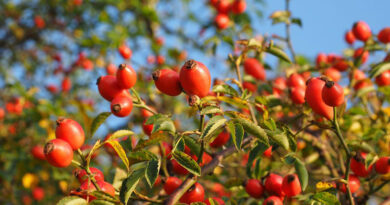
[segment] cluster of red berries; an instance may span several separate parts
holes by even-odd
[[[132,112],[133,104],[131,96],[128,90],[134,86],[137,80],[137,75],[135,71],[131,66],[124,64],[120,64],[115,76],[111,75],[102,76],[97,80],[97,84],[100,95],[107,100],[111,102],[111,111],[115,116],[120,117],[125,117],[127,116]]]
[[[79,188],[79,189],[70,191],[71,195],[76,195],[81,197],[85,199],[90,202],[96,199],[97,198],[89,194],[96,190],[97,190],[95,186],[92,182],[90,178],[93,177],[96,182],[96,184],[99,188],[102,191],[112,196],[115,196],[115,188],[109,183],[105,181],[104,180],[104,176],[102,172],[98,169],[94,167],[90,167],[89,170],[90,173],[87,173],[86,170],[82,169],[78,169],[74,170],[74,174],[80,183],[81,184]]]
[[[85,138],[84,130],[79,123],[71,119],[63,118],[59,118],[57,121],[57,126],[55,131],[56,139],[51,140],[47,142],[43,150],[44,156],[42,156],[42,150],[40,146],[37,146],[32,149],[32,153],[36,158],[41,159],[45,159],[52,165],[56,167],[65,167],[69,166],[72,162],[73,158],[73,151],[79,149],[84,144]]]
[[[215,25],[216,23],[217,28],[222,30],[228,28],[230,24],[230,20],[228,15],[230,11],[231,12],[236,15],[244,13],[246,9],[247,5],[245,0],[232,0],[234,1],[226,0],[210,0],[210,5],[216,9],[217,13],[217,14],[214,19]]]
[[[186,193],[180,198],[180,202],[183,203],[190,204],[196,202],[202,202],[204,201],[205,193],[204,189],[202,185],[198,183],[196,183],[189,189],[188,189]],[[173,193],[177,188],[179,188],[182,183],[182,180],[176,177],[171,177],[167,178],[165,183],[163,187],[164,191],[169,195]]]
[[[246,192],[252,197],[256,198],[260,198],[264,197],[266,191],[268,197],[264,200],[263,205],[270,205],[268,204],[277,205],[282,205],[283,203],[284,197],[293,197],[299,195],[302,191],[301,185],[298,176],[295,174],[290,174],[283,177],[277,174],[271,173],[265,177],[263,184],[262,180],[254,179],[250,179],[246,181],[245,188]]]
[[[209,92],[211,85],[211,78],[209,70],[204,64],[198,61],[192,60],[187,60],[181,68],[179,73],[171,69],[163,69],[155,71],[152,75],[153,79],[158,90],[163,93],[170,96],[179,96],[183,90],[188,96],[195,95],[201,98],[207,96]]]
[[[373,36],[371,30],[369,26],[366,22],[362,21],[357,21],[353,26],[351,30],[346,32],[345,35],[345,40],[348,44],[352,45],[357,40],[364,42],[368,41]],[[390,43],[390,27],[386,27],[379,31],[379,32],[377,36],[378,41],[385,44]]]
[[[247,58],[244,62],[243,64],[244,70],[246,74],[251,76],[256,80],[264,81],[266,78],[266,73],[263,65],[255,58]],[[244,81],[242,85],[244,89],[246,89],[252,92],[256,92],[257,89],[255,85],[251,82]]]

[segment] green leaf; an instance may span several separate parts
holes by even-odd
[[[237,97],[239,95],[237,91],[234,88],[227,84],[219,84],[221,85],[217,85],[213,87],[213,92],[226,94]]]
[[[201,138],[205,139],[206,142],[208,142],[212,139],[209,137],[213,135],[212,134],[220,128],[223,127],[227,120],[222,116],[218,115],[213,117],[208,121],[208,122],[205,127],[201,135]]]
[[[197,176],[200,176],[201,174],[201,169],[197,162],[188,155],[181,151],[175,150],[172,154],[173,158],[183,167],[191,173]]]
[[[129,153],[128,156],[131,159],[139,161],[148,161],[153,159],[157,160],[159,158],[156,155],[149,151],[145,149],[138,151]]]
[[[113,205],[118,204],[113,202],[108,201],[95,199],[96,200],[94,200],[90,202],[89,201],[89,205]]]
[[[236,123],[240,123],[243,126],[244,130],[250,134],[254,135],[256,137],[263,143],[267,145],[269,145],[269,140],[267,135],[263,128],[255,124],[249,120],[242,118],[235,118],[231,120]]]
[[[303,192],[306,188],[308,184],[308,173],[306,168],[304,164],[300,159],[296,158],[294,165],[302,188],[302,190]]]
[[[91,126],[90,131],[90,136],[93,136],[96,131],[100,126],[101,124],[105,122],[105,121],[111,114],[111,112],[103,112],[101,113],[96,117],[94,119]]]
[[[283,60],[289,63],[292,63],[290,59],[285,52],[281,49],[277,47],[273,46],[270,46],[265,49],[265,52],[270,53],[270,54],[275,56],[282,60]]]
[[[291,21],[291,23],[295,24],[301,27],[302,27],[302,22],[300,18],[292,18]]]
[[[360,88],[356,94],[357,97],[361,97],[366,95],[366,94],[370,92],[374,92],[375,90],[376,89],[372,86],[367,86],[369,87],[365,87],[361,89]]]
[[[116,169],[115,167],[115,172],[114,179],[112,184],[115,189],[119,190],[122,184],[123,180],[127,178],[127,173],[126,171],[122,169],[117,167]]]
[[[320,192],[318,193],[317,193],[313,196],[313,200],[317,201],[324,205],[339,205],[340,203],[338,199],[335,195],[328,192]]]
[[[134,132],[133,132],[129,130],[119,130],[115,132],[109,136],[109,137],[106,141],[114,140],[125,136],[129,136],[134,135]]]
[[[284,149],[289,150],[289,142],[288,138],[285,133],[278,131],[267,131],[268,136],[279,145],[283,147]]]
[[[202,108],[202,109],[200,113],[200,115],[205,115],[209,114],[222,113],[221,109],[219,108],[221,107],[215,106],[209,106]]]
[[[139,150],[146,147],[150,145],[156,144],[161,141],[165,139],[166,138],[166,134],[158,132],[152,134],[149,139],[145,140],[140,140],[137,144],[135,148],[132,150]]]
[[[125,165],[127,169],[127,171],[131,170],[129,168],[129,162],[125,152],[123,148],[118,141],[114,140],[109,140],[111,141],[107,141],[104,143],[109,143],[114,149]]]
[[[200,145],[196,140],[189,136],[184,136],[183,138],[186,146],[188,146],[190,148],[191,152],[197,156],[199,155],[200,151]]]
[[[175,133],[176,131],[175,127],[173,122],[168,116],[160,114],[156,114],[148,118],[145,123],[146,125],[150,125],[153,124],[153,128],[152,133],[154,133],[160,131],[166,131],[171,133]]]
[[[85,199],[75,196],[68,196],[70,197],[65,197],[60,200],[57,204],[58,205],[87,205],[88,203]]]
[[[380,63],[376,65],[370,70],[369,74],[370,78],[374,78],[378,76],[385,71],[390,70],[390,62],[383,62],[385,63]]]
[[[160,169],[161,163],[160,159],[157,160],[153,159],[148,162],[145,173],[145,177],[147,182],[150,187],[154,187],[153,186],[158,176],[159,171]]]
[[[145,169],[142,169],[134,171],[128,178],[126,178],[123,182],[120,191],[120,195],[119,195],[121,203],[127,204],[132,194],[139,182],[145,175]]]
[[[249,154],[248,161],[246,167],[247,176],[252,177],[251,170],[253,162],[255,159],[260,157],[269,146],[266,145],[260,142],[249,152]]]
[[[227,123],[227,127],[232,138],[233,142],[235,146],[238,151],[241,150],[241,145],[243,140],[244,134],[244,130],[241,124],[237,123],[233,123],[232,121],[228,121]]]
[[[103,191],[94,191],[90,194],[93,196],[99,199],[100,199],[111,202],[116,202],[117,200],[116,198],[107,193]]]

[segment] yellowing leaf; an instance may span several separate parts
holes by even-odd
[[[319,181],[316,185],[316,191],[318,192],[326,190],[333,187],[333,184],[332,183],[320,181],[320,183]]]

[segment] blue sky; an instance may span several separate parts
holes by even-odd
[[[291,0],[290,6],[294,17],[300,17],[303,23],[302,29],[296,26],[292,27],[292,39],[294,47],[297,53],[305,54],[309,57],[313,57],[319,52],[331,53],[329,52],[341,53],[343,49],[348,47],[344,40],[344,33],[352,27],[353,23],[359,20],[363,20],[369,24],[373,32],[376,33],[382,28],[390,25],[388,13],[390,6],[390,0],[377,0],[373,1],[359,0]],[[285,5],[285,0],[267,0],[263,10],[265,13],[265,18],[259,24],[261,33],[271,33],[284,34],[284,25],[272,25],[268,17],[273,11],[284,9]],[[357,45],[361,45],[359,42]]]

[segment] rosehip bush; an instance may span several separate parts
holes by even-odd
[[[285,10],[274,11],[269,17],[273,24],[284,24],[287,35],[259,33],[253,22],[261,18],[260,2],[247,0],[174,1],[165,0],[93,1],[83,0],[55,1],[5,1],[1,3],[0,76],[0,204],[168,204],[312,204],[365,204],[372,200],[385,204],[389,202],[390,180],[390,105],[390,55],[389,51],[390,31],[388,25],[378,30],[362,20],[345,26],[347,32],[338,34],[345,42],[345,51],[341,54],[320,52],[313,59],[295,52],[291,38],[291,27],[302,26],[302,21],[289,10],[291,1],[287,0]]]

